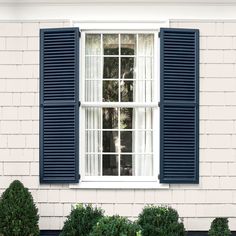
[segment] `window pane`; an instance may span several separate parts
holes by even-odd
[[[85,81],[85,101],[88,102],[98,102],[102,101],[101,90],[101,84],[102,84],[100,80],[89,80]]]
[[[133,144],[133,150],[135,150],[135,153],[152,153],[153,151],[153,142],[152,138],[153,132],[151,131],[134,131],[132,132]]]
[[[152,56],[153,54],[154,39],[154,35],[152,34],[139,34],[138,39],[139,39],[138,46],[139,44],[138,49],[138,54],[142,56],[144,55],[145,56]]]
[[[123,176],[132,176],[133,172],[132,174],[133,167],[132,169],[132,157],[133,159],[132,155],[121,155],[120,166],[120,175]]]
[[[150,108],[135,108],[133,114],[133,118],[135,121],[136,129],[150,129],[154,128],[152,126],[152,109]]]
[[[101,155],[99,154],[93,154],[91,155],[86,155],[85,164],[85,175],[88,176],[100,176],[101,174]]]
[[[133,102],[133,83],[135,82],[131,81],[121,81],[121,89],[120,87],[121,93],[121,102]]]
[[[85,63],[85,79],[101,79],[101,57],[95,56],[86,56]]]
[[[138,79],[142,80],[146,80],[154,78],[153,77],[153,58],[151,57],[139,57],[138,60],[138,68],[137,66],[138,74],[139,79],[138,77]]]
[[[116,131],[103,131],[103,152],[118,152],[119,147],[118,132]]]
[[[153,156],[151,155],[135,155],[136,165],[137,165],[136,170],[136,176],[152,176],[153,174]]]
[[[104,55],[118,55],[119,53],[119,47],[118,42],[119,42],[118,38],[118,34],[104,34],[103,37],[103,41]]]
[[[135,55],[136,53],[136,35],[132,34],[121,34],[121,54],[124,55]]]
[[[101,109],[99,108],[86,108],[85,112],[86,128],[87,129],[100,129],[101,127]]]
[[[86,153],[97,153],[101,151],[101,132],[97,130],[89,130],[91,131],[86,131],[86,139],[85,143],[86,149]]]
[[[118,102],[118,81],[103,81],[103,101],[106,102]]]
[[[85,47],[85,51],[86,55],[100,55],[101,53],[101,35],[99,34],[86,34],[85,43],[86,44]]]
[[[126,79],[133,79],[135,75],[134,73],[135,67],[135,59],[132,57],[125,57],[121,58],[121,78]]]
[[[118,175],[118,156],[116,155],[103,155],[103,175],[107,175],[116,176]]]
[[[103,108],[103,129],[117,129],[118,127],[118,109],[114,108]]]
[[[134,92],[133,101],[136,102],[141,102],[143,103],[148,102],[152,102],[154,97],[153,90],[155,89],[153,83],[153,81],[149,80],[135,80],[134,83],[133,88]]]
[[[118,71],[119,66],[117,65],[119,65],[119,61],[118,57],[104,57],[103,72],[103,78],[109,78],[107,79],[112,78],[110,79],[114,78],[118,78],[119,70]]]
[[[132,147],[132,131],[121,131],[120,133],[121,145],[120,143],[121,147],[121,152],[132,152],[133,148]]]
[[[132,129],[133,125],[133,108],[121,108],[120,111],[120,128],[123,129]]]

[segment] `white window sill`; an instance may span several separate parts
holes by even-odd
[[[81,181],[77,184],[70,184],[69,187],[73,189],[167,189],[169,188],[169,184],[160,184],[160,183],[155,181],[143,182],[121,182],[115,181],[117,182],[105,181],[104,182],[98,181],[100,182],[92,181]]]

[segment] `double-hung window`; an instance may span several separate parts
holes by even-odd
[[[182,29],[160,28],[152,24],[147,25],[143,24],[123,24],[113,28],[113,24],[107,24],[101,31],[97,26],[93,28],[78,27],[54,29],[42,29],[40,36],[40,162],[40,183],[78,183],[75,187],[88,187],[97,188],[101,187],[138,188],[160,187],[159,183],[198,183],[199,179],[198,139],[199,117],[199,31],[194,29]]]
[[[82,65],[82,78],[83,82],[81,88],[82,103],[81,116],[81,127],[84,127],[81,134],[81,156],[83,159],[81,167],[81,173],[85,180],[89,180],[94,179],[99,180],[119,180],[152,179],[157,176],[157,147],[158,142],[157,138],[158,134],[158,102],[159,96],[157,83],[158,84],[156,69],[156,44],[155,42],[157,34],[153,32],[126,32],[118,31],[116,32],[86,32],[82,34],[82,54],[84,59]]]

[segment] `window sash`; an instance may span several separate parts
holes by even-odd
[[[97,30],[93,31],[82,31],[81,38],[81,57],[84,58],[88,55],[85,54],[85,34],[87,33],[102,34],[107,33],[111,34],[113,33],[124,34],[128,33],[129,34],[147,34],[149,33],[154,34],[154,40],[153,63],[153,78],[144,81],[153,81],[153,84],[155,92],[153,98],[152,97],[153,102],[86,102],[85,99],[85,63],[83,59],[82,63],[81,74],[82,79],[82,83],[80,88],[81,106],[81,116],[80,123],[85,125],[85,108],[103,108],[107,107],[114,108],[114,107],[121,108],[125,107],[130,108],[153,108],[153,120],[157,121],[154,122],[152,132],[153,130],[152,142],[153,150],[152,155],[153,153],[153,176],[85,176],[85,145],[84,139],[85,135],[86,129],[81,130],[81,135],[82,139],[80,144],[82,148],[80,149],[81,159],[80,172],[82,181],[112,181],[121,181],[128,182],[133,181],[137,182],[148,181],[158,181],[159,163],[159,147],[158,143],[159,137],[159,75],[157,72],[159,72],[158,58],[159,52],[159,45],[158,30],[152,31],[148,30],[128,31],[121,30],[113,31],[102,30],[104,31]],[[135,152],[132,153],[135,154]]]

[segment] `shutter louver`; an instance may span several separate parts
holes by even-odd
[[[79,110],[79,34],[79,28],[62,28],[60,29],[41,29],[40,34],[40,85],[40,169],[40,183],[73,183],[78,182],[78,160]]]
[[[161,100],[160,104],[161,120],[161,128],[160,153],[161,157],[160,170],[160,183],[199,183],[199,105],[199,31],[190,29],[176,29],[166,28],[161,30],[160,34],[161,48]]]

